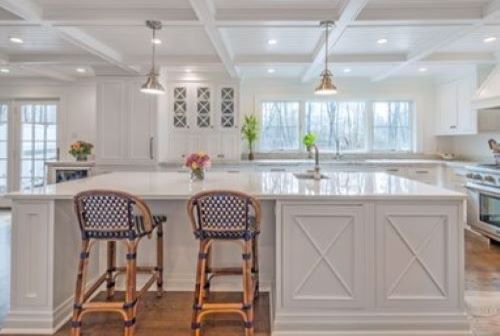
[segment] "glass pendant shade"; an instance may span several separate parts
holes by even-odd
[[[160,95],[165,94],[165,90],[164,88],[158,80],[158,74],[154,72],[153,68],[152,71],[149,73],[145,84],[142,85],[140,91],[147,94],[151,94]]]
[[[332,74],[328,70],[324,72],[323,72],[321,76],[321,81],[319,85],[315,90],[315,94],[318,95],[332,95],[337,94],[337,89],[332,80]]]

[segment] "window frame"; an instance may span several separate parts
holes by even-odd
[[[306,126],[306,103],[320,103],[324,102],[335,101],[338,106],[343,103],[356,102],[365,104],[365,123],[366,131],[364,148],[359,150],[341,150],[341,154],[409,154],[418,152],[416,146],[418,142],[416,138],[416,104],[414,100],[410,98],[370,99],[357,99],[353,97],[343,97],[338,99],[323,97],[311,97],[305,96],[294,98],[280,96],[256,97],[256,114],[260,127],[262,127],[263,117],[263,104],[267,102],[287,102],[299,104],[299,145],[297,149],[291,150],[279,150],[263,151],[261,148],[261,139],[258,140],[255,147],[256,153],[269,154],[302,154],[308,151],[302,143],[302,139],[305,134]],[[410,107],[409,116],[409,126],[411,130],[410,143],[410,151],[386,150],[378,150],[373,148],[374,132],[374,104],[381,102],[408,102]],[[322,153],[335,153],[336,149],[322,149]]]

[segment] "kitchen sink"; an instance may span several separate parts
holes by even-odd
[[[298,179],[304,179],[311,180],[315,180],[315,178],[314,173],[309,173],[310,172],[306,173],[294,173],[294,176]],[[328,176],[321,174],[320,177],[320,179],[328,179]]]

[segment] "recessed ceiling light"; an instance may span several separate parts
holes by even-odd
[[[277,40],[275,39],[269,39],[268,42],[269,45],[276,45],[277,44]]]
[[[271,74],[274,73],[275,73],[276,70],[274,68],[270,68],[266,71]]]
[[[78,68],[75,70],[79,73],[86,73],[86,69],[84,68]]]
[[[379,44],[384,44],[388,43],[388,40],[384,38],[380,38],[382,39],[378,39],[377,42]]]
[[[424,73],[422,72],[426,72],[429,70],[427,68],[423,67],[421,67],[421,69],[420,67],[418,71]]]
[[[154,44],[158,44],[156,45],[162,44],[162,43],[161,39],[157,38],[154,38],[150,41]]]
[[[484,38],[483,42],[486,43],[491,43],[496,41],[498,39],[495,37],[486,37],[488,38]]]
[[[11,37],[9,38],[10,42],[18,44],[20,44],[24,43],[23,39],[22,39],[18,37]]]
[[[342,71],[344,71],[344,73],[350,73],[352,70],[350,68],[346,68]]]
[[[192,69],[188,68],[186,69],[185,70],[186,73],[191,73],[192,71]]]
[[[10,69],[6,68],[0,68],[0,72],[3,73],[7,74],[10,73]]]

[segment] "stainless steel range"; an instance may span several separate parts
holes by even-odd
[[[468,191],[468,222],[472,227],[475,230],[490,238],[500,242],[500,167],[495,165],[479,165],[467,167],[467,180],[466,187]]]

